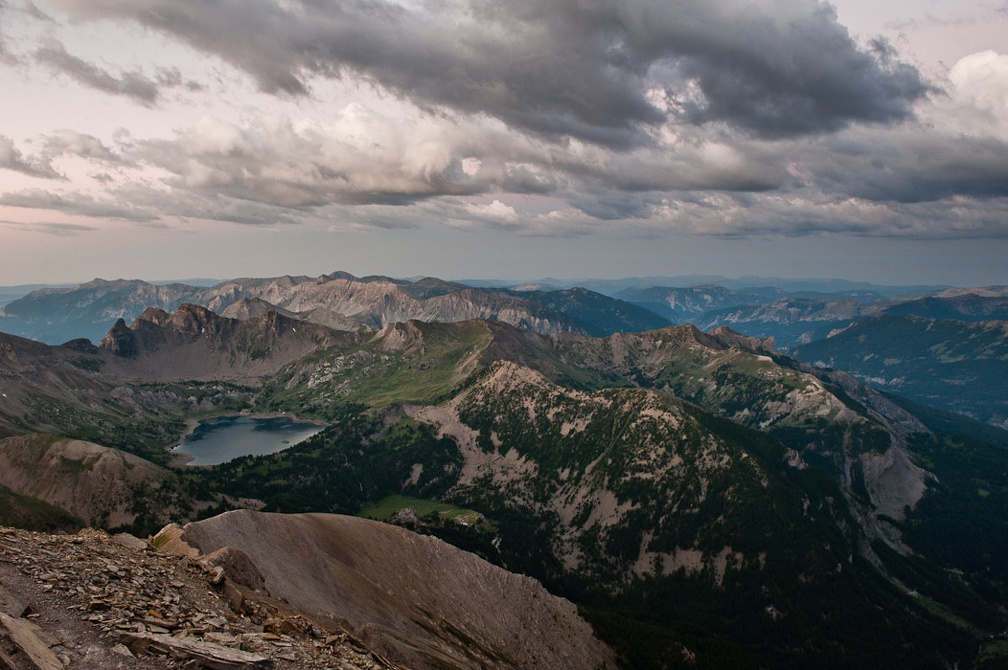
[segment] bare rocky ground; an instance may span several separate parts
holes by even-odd
[[[153,541],[163,549],[205,554],[207,562],[224,567],[233,580],[297,607],[318,621],[351,630],[371,649],[417,670],[596,670],[616,667],[614,653],[594,636],[592,629],[570,601],[552,595],[536,580],[506,571],[438,539],[379,522],[335,514],[273,514],[236,510],[184,526],[164,528]]]
[[[72,535],[50,535],[0,527],[0,670],[61,670],[68,667],[100,670],[184,668],[208,668],[224,670],[293,669],[372,670],[398,668],[340,627],[323,628],[242,583],[260,580],[253,566],[231,551],[197,559],[155,551],[148,543],[128,535],[113,536],[89,528]]]

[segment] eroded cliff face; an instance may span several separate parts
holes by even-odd
[[[117,324],[99,346],[113,355],[105,362],[107,374],[125,380],[160,381],[187,380],[225,380],[256,384],[263,376],[274,374],[285,365],[326,347],[356,342],[364,336],[298,320],[272,310],[245,320],[222,317],[201,306],[186,303],[170,314],[157,308],[147,309],[131,326]]]

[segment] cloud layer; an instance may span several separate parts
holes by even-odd
[[[514,127],[555,139],[571,136],[586,141],[618,146],[634,141],[639,127],[661,123],[675,112],[695,122],[720,121],[769,137],[831,131],[853,122],[891,122],[910,117],[912,103],[924,96],[928,88],[914,68],[899,62],[884,44],[866,51],[855,44],[830,7],[813,0],[780,0],[758,3],[735,0],[686,1],[638,0],[580,2],[565,0],[495,3],[484,0],[432,0],[404,5],[388,2],[222,0],[212,3],[178,3],[171,0],[57,0],[58,6],[77,17],[127,19],[178,38],[251,74],[265,91],[309,95],[311,77],[340,77],[349,72],[421,104],[490,115]],[[656,89],[676,103],[673,111],[658,109],[650,99]]]
[[[52,0],[41,8],[0,0],[0,13],[31,27],[0,36],[0,64],[55,73],[86,89],[166,118],[161,133],[96,135],[84,127],[58,128],[26,139],[0,135],[0,168],[47,182],[0,193],[0,205],[149,223],[175,217],[263,224],[340,220],[349,225],[388,227],[435,221],[455,227],[565,236],[620,229],[648,235],[671,231],[727,236],[831,233],[936,238],[963,236],[1008,238],[1008,56],[986,51],[960,60],[942,82],[929,82],[884,40],[856,43],[829,4],[815,0],[518,0],[222,0],[180,3],[175,0]],[[234,78],[193,74],[156,54],[134,66],[120,67],[71,41],[78,26],[123,26],[186,48],[252,81],[270,109],[219,110],[176,123],[167,91],[177,90],[190,107],[211,106],[211,89],[234,95]],[[313,108],[329,89],[339,90],[339,103]]]

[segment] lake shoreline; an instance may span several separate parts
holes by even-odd
[[[316,426],[324,429],[332,424],[312,419],[302,419],[290,413],[284,412],[251,412],[245,411],[240,413],[230,412],[223,412],[206,415],[199,418],[189,417],[185,419],[185,430],[179,437],[166,446],[171,456],[167,467],[183,469],[189,467],[211,467],[218,464],[191,464],[198,456],[179,450],[200,426],[204,422],[219,419],[241,419],[264,420],[285,418],[294,423]],[[289,444],[285,448],[295,445]],[[280,449],[277,453],[285,449]]]

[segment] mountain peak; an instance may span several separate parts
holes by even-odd
[[[726,326],[720,326],[708,332],[709,335],[713,337],[722,344],[729,347],[734,346],[747,351],[756,352],[761,352],[771,354],[776,354],[775,341],[773,336],[762,338],[747,336],[737,332]]]
[[[133,358],[137,356],[139,352],[136,335],[134,331],[127,326],[124,319],[119,318],[101,341],[99,347],[109,351],[116,356],[126,358]]]

